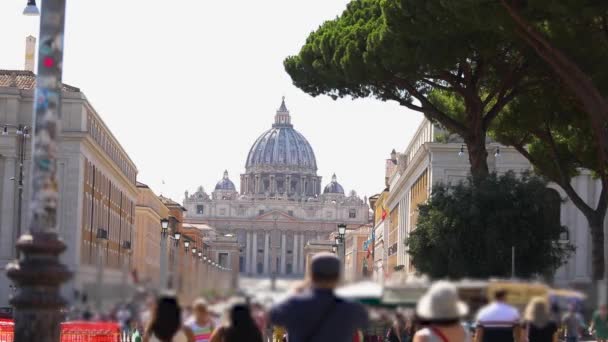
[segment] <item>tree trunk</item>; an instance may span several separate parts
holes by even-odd
[[[467,149],[470,165],[470,171],[473,178],[476,181],[484,179],[489,175],[489,169],[487,161],[488,153],[486,149],[486,138],[485,131],[481,132],[475,132],[480,134],[472,136],[465,138],[465,142]]]
[[[604,215],[599,215],[596,210],[593,215],[588,215],[587,218],[592,239],[591,251],[592,253],[592,276],[594,281],[602,280],[604,277],[605,266],[604,243]]]

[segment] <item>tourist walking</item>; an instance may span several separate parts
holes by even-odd
[[[526,308],[524,316],[524,328],[522,331],[522,341],[531,342],[558,342],[558,324],[552,318],[548,303],[546,299],[542,297],[535,297],[531,299]]]
[[[394,321],[392,326],[389,330],[387,334],[387,338],[388,342],[409,342],[412,340],[413,334],[411,334],[411,321],[407,320],[405,316],[401,312],[396,312]]]
[[[475,342],[513,342],[518,340],[521,335],[520,315],[517,309],[505,302],[507,295],[507,290],[499,290],[495,293],[493,302],[483,307],[477,314],[477,327],[475,337]]]
[[[181,310],[174,296],[165,295],[158,298],[153,310],[151,319],[147,327],[144,335],[143,342],[194,342],[194,336],[189,328],[181,326]]]
[[[362,305],[339,299],[333,294],[341,276],[341,262],[333,253],[318,253],[312,258],[309,270],[311,288],[299,294],[295,294],[283,302],[271,308],[270,317],[271,324],[286,327],[290,342],[313,342],[318,341],[351,342],[357,330],[365,328],[368,323],[368,314]]]
[[[208,306],[206,300],[202,298],[194,300],[192,307],[193,315],[186,322],[186,326],[191,330],[194,335],[195,342],[209,342],[212,334],[215,328],[215,325],[210,315],[209,316]]]
[[[577,312],[575,304],[570,304],[568,311],[562,319],[562,323],[564,331],[564,335],[566,342],[577,342],[581,340],[582,334],[585,325],[584,320],[581,315]]]
[[[597,340],[597,342],[608,342],[608,308],[605,304],[600,306],[598,310],[593,314],[592,319],[589,330],[591,334],[593,334]]]
[[[413,342],[469,342],[471,337],[461,323],[461,319],[468,313],[468,308],[466,304],[459,299],[456,287],[452,284],[444,281],[434,283],[427,292],[420,299],[416,308],[416,318],[424,328],[418,331],[414,336]]]
[[[210,342],[239,342],[243,341],[252,342],[263,342],[262,335],[253,318],[249,307],[245,304],[236,304],[229,310],[229,321],[228,325],[221,326],[215,329],[211,337]]]

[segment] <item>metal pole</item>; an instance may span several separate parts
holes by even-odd
[[[7,267],[7,276],[17,284],[17,294],[10,300],[14,308],[14,341],[56,342],[60,337],[60,322],[64,319],[60,309],[65,306],[65,301],[60,294],[60,286],[70,278],[71,274],[65,265],[60,263],[59,256],[67,247],[58,236],[57,227],[57,207],[59,197],[56,173],[57,145],[57,137],[61,112],[61,90],[65,9],[65,0],[43,0],[41,10],[38,57],[38,74],[34,101],[32,154],[32,165],[30,183],[31,195],[29,203],[28,232],[22,235],[17,243],[21,258]]]
[[[102,295],[103,288],[102,290],[103,276],[103,248],[102,243],[103,245],[103,239],[98,239],[97,247],[98,253],[97,261],[96,276],[96,295],[95,302],[97,310],[102,310],[102,299],[103,293]]]
[[[515,278],[515,246],[512,246],[512,257],[511,264],[512,262],[511,269],[512,278]]]
[[[24,176],[23,171],[24,166],[26,137],[26,131],[25,127],[20,126],[19,129],[22,133],[19,138],[19,148],[20,146],[19,155],[19,167],[18,190],[18,197],[16,235],[15,235],[18,240],[21,235],[22,217],[23,191],[23,187],[24,185],[23,180]],[[19,249],[20,248],[16,247],[16,259],[19,259]]]
[[[168,259],[167,252],[167,233],[161,233],[160,264],[159,290],[163,290],[168,286],[167,279],[167,257]]]
[[[176,292],[176,293],[179,297],[179,286],[178,282],[179,278],[179,269],[178,271],[179,264],[178,260],[179,254],[179,240],[174,240],[174,258],[173,262],[174,262],[172,273],[173,277],[172,285],[173,283],[173,288]]]
[[[128,266],[128,256],[129,250],[125,248],[124,247],[122,268],[123,268],[122,272],[122,276],[121,283],[122,283],[121,290],[121,299],[122,303],[126,303],[127,293],[127,276],[129,267]]]

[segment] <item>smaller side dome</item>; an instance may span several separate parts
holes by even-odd
[[[215,189],[216,190],[221,190],[236,191],[236,188],[233,182],[229,179],[228,173],[227,169],[224,173],[223,178],[216,184]]]
[[[344,195],[344,190],[342,186],[337,182],[337,178],[335,174],[333,174],[331,182],[327,185],[325,187],[323,193],[326,194],[340,194]]]

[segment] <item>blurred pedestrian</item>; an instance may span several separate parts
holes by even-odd
[[[562,323],[564,330],[564,335],[566,342],[578,342],[582,336],[582,331],[583,333],[585,323],[581,315],[577,312],[575,304],[570,304],[567,312],[562,319]]]
[[[476,342],[510,342],[517,341],[521,335],[520,314],[516,308],[506,303],[507,294],[507,290],[498,290],[495,294],[493,302],[481,308],[477,315],[477,319],[475,339]]]
[[[341,262],[333,253],[318,253],[312,259],[309,270],[310,270],[311,289],[292,296],[285,301],[271,308],[270,313],[270,320],[273,325],[279,325],[285,327],[290,340],[311,342],[318,341],[351,342],[357,330],[365,328],[368,323],[368,314],[362,305],[340,299],[335,296],[334,291],[338,284],[341,276]]]
[[[209,342],[212,334],[215,329],[215,324],[209,314],[208,307],[206,300],[202,298],[199,298],[194,301],[192,306],[193,310],[193,317],[189,318],[186,322],[186,326],[190,328],[194,334],[194,338],[196,342]]]
[[[395,313],[395,318],[392,327],[388,329],[387,338],[388,342],[410,342],[413,337],[413,334],[411,334],[411,322],[406,319],[405,315],[399,312]]]
[[[127,333],[130,330],[131,313],[127,306],[123,304],[120,307],[116,312],[116,318],[120,325],[123,332],[123,333]]]
[[[456,287],[452,283],[441,281],[432,285],[419,301],[416,308],[416,317],[424,327],[414,335],[413,342],[470,342],[470,337],[468,332],[461,323],[461,319],[465,317],[468,312],[468,306],[459,299]]]
[[[229,321],[227,325],[216,328],[211,337],[210,342],[240,342],[244,341],[251,342],[262,342],[262,335],[255,322],[248,305],[243,304],[236,304],[229,310]]]
[[[558,342],[558,324],[552,319],[552,315],[549,309],[549,305],[546,299],[542,297],[535,297],[531,299],[526,308],[524,316],[524,328],[522,331],[522,341],[531,342]]]
[[[599,308],[593,315],[589,331],[594,335],[598,342],[608,342],[608,308],[606,304],[602,304]]]
[[[170,295],[164,295],[159,297],[154,308],[151,319],[147,327],[144,335],[143,342],[194,342],[194,336],[192,332],[189,328],[182,326],[181,321],[181,309],[175,297]]]

